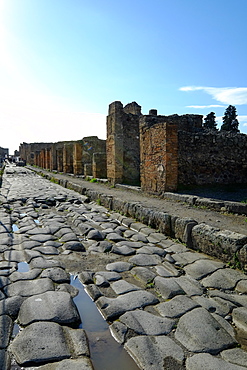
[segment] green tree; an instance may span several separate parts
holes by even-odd
[[[217,129],[216,118],[215,114],[216,113],[212,112],[210,113],[205,117],[204,122],[204,127],[210,129]]]
[[[229,105],[226,109],[225,113],[223,117],[223,123],[221,127],[221,130],[227,131],[238,132],[240,131],[238,129],[239,123],[236,117],[237,117],[236,108],[235,106]]]

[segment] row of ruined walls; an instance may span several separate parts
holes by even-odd
[[[77,175],[81,175],[105,178],[106,176],[106,141],[100,139],[96,136],[90,136],[77,141],[70,141],[51,143],[22,143],[19,149],[21,158],[25,160],[28,164],[55,171]]]
[[[112,183],[119,183],[136,184],[140,181],[141,189],[149,193],[160,194],[166,191],[176,191],[180,186],[189,185],[236,184],[247,184],[247,135],[243,134],[204,129],[202,124],[203,116],[195,114],[175,115],[166,116],[158,115],[155,109],[150,110],[148,115],[142,115],[140,106],[134,102],[123,107],[122,103],[117,101],[110,104],[107,120],[107,170],[108,180]]]
[[[78,141],[70,141],[69,142],[20,144],[20,155],[27,163],[51,170],[78,175],[92,176],[96,178],[106,178],[112,184],[120,183],[134,185],[141,185],[142,190],[150,193],[161,194],[166,191],[176,191],[181,185],[236,184],[247,184],[247,135],[238,133],[221,132],[204,129],[202,125],[203,116],[190,114],[165,116],[157,114],[155,109],[150,110],[148,115],[143,115],[140,107],[135,101],[125,106],[118,100],[109,105],[109,111],[106,124],[107,132],[107,137],[106,141],[94,136],[84,138]]]

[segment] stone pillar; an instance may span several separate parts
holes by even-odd
[[[53,143],[50,150],[50,162],[51,170],[57,170],[57,164],[56,149],[56,144]]]
[[[60,147],[56,149],[57,166],[57,168],[58,172],[62,172],[64,171],[63,166],[63,149],[64,148]]]
[[[93,169],[92,167],[93,177],[96,178],[103,178],[103,179],[107,177],[106,164],[106,153],[94,153],[93,156]]]
[[[92,176],[92,165],[91,163],[88,163],[84,164],[84,173],[85,177],[90,176]]]
[[[178,126],[177,122],[166,122],[165,127],[165,156],[164,160],[165,166],[165,186],[164,191],[177,191],[178,185]]]
[[[166,191],[176,191],[178,184],[178,131],[177,116],[156,116],[156,117],[148,115],[149,116],[143,116],[140,121],[140,138],[141,172],[141,186],[144,191],[156,194],[161,194]]]
[[[50,148],[46,148],[44,151],[45,155],[45,169],[51,169],[51,157]]]
[[[73,143],[65,143],[63,149],[63,172],[68,173],[73,173]]]
[[[82,175],[83,173],[82,153],[82,143],[80,142],[76,142],[74,143],[73,152],[73,164],[74,174],[77,175]]]
[[[138,104],[134,102],[127,105],[123,108],[122,102],[117,101],[109,104],[109,113],[107,117],[107,177],[109,182],[114,184],[117,183],[122,183],[135,185],[139,184],[140,178],[140,158],[139,135],[139,118],[141,114],[141,108]]]
[[[107,161],[107,177],[109,182],[113,184],[118,183],[122,183],[123,175],[123,133],[122,126],[123,106],[120,101],[115,101],[109,105],[109,113],[107,117],[107,139],[106,143]]]

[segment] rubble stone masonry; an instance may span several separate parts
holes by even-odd
[[[109,109],[109,113],[107,119],[107,140],[106,144],[107,160],[107,175],[109,182],[113,184],[118,183],[122,183],[134,185],[138,185],[140,182],[140,155],[139,132],[139,118],[141,115],[141,108],[137,103],[133,102],[123,107],[123,104],[119,100],[110,104]]]
[[[164,191],[172,191],[176,190],[178,181],[178,143],[177,122],[176,118],[172,117],[156,116],[149,115],[147,116],[142,116],[140,120],[140,142],[141,164],[141,188],[147,192],[160,194]]]
[[[211,130],[203,130],[196,132],[191,132],[179,131],[178,136],[179,145],[178,164],[178,183],[181,185],[196,184],[200,185],[205,184],[247,184],[247,135],[238,133],[234,133]]]

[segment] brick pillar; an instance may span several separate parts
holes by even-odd
[[[122,124],[123,106],[120,101],[115,101],[109,105],[109,113],[107,117],[107,138],[106,142],[107,162],[107,177],[110,183],[122,183],[123,175],[123,129]]]
[[[79,175],[83,174],[83,170],[82,155],[82,143],[80,142],[76,142],[74,143],[73,152],[73,165],[74,173],[75,175]]]
[[[178,127],[177,123],[173,122],[167,122],[165,126],[165,187],[164,191],[176,191],[178,187]]]
[[[47,169],[51,169],[51,156],[50,149],[48,148],[44,150],[45,154],[45,168]]]
[[[56,144],[52,144],[50,152],[51,152],[50,157],[51,157],[50,159],[51,165],[50,163],[51,169],[52,170],[57,170],[57,157],[56,148]]]
[[[107,177],[106,164],[106,153],[94,153],[93,156],[93,169],[92,167],[93,177],[96,178],[105,178]]]
[[[63,172],[63,148],[59,148],[57,149],[56,150],[57,166],[57,168],[58,172]]]
[[[116,101],[109,105],[109,113],[107,117],[107,139],[106,143],[107,159],[107,177],[110,183],[122,183],[136,185],[140,183],[140,153],[139,130],[139,118],[141,115],[141,107],[135,101],[123,107],[122,102]]]
[[[84,165],[84,175],[87,176],[92,176],[92,165],[91,163],[87,163],[85,164]]]
[[[160,116],[148,115],[142,117],[140,121],[140,142],[141,164],[141,186],[144,191],[156,194],[161,194],[165,191],[176,191],[178,184],[178,128],[177,117],[171,116]]]
[[[63,149],[63,172],[68,173],[73,173],[73,143],[65,143]]]

